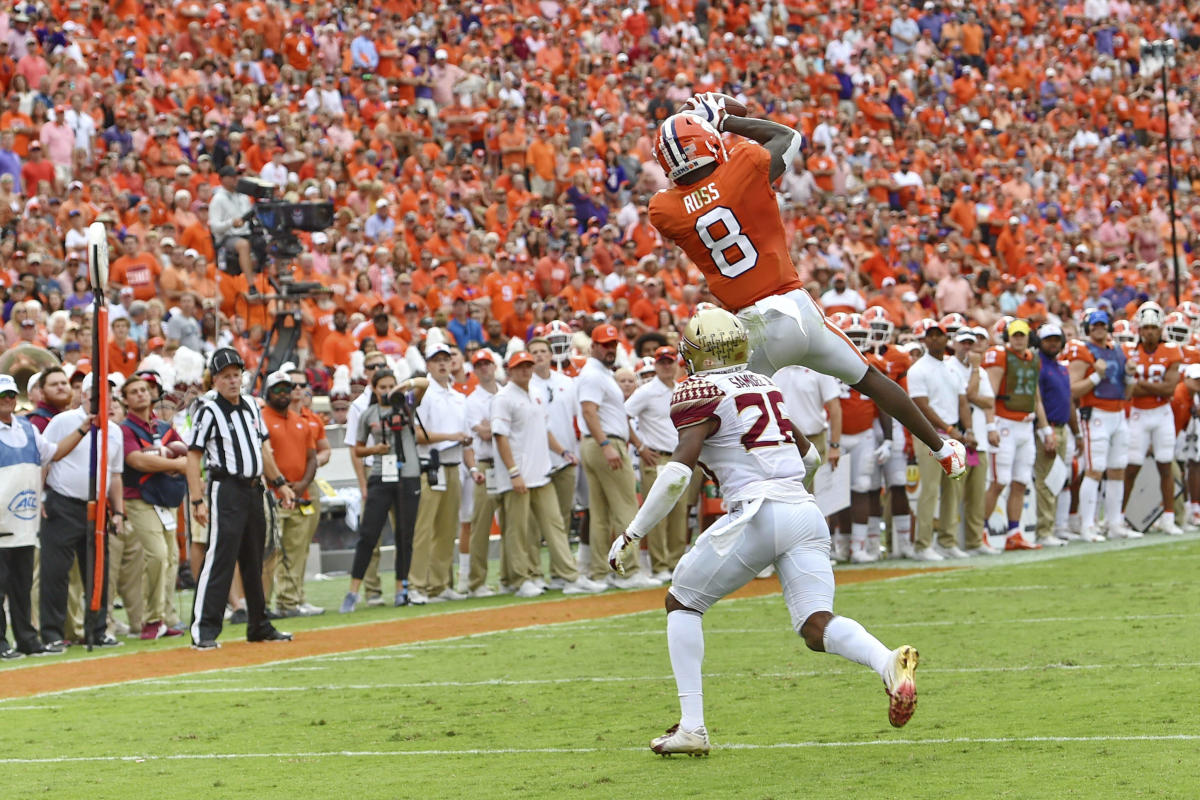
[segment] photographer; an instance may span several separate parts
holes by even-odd
[[[395,528],[396,606],[409,605],[408,576],[417,510],[421,494],[421,478],[401,476],[401,471],[411,472],[417,457],[409,416],[411,409],[395,408],[390,401],[399,400],[405,405],[408,399],[392,398],[398,385],[391,369],[377,369],[372,377],[372,392],[370,404],[359,420],[353,451],[355,458],[375,457],[370,468],[348,592],[340,608],[341,613],[352,613],[358,601],[360,586],[379,539],[389,511],[394,512]],[[417,398],[423,396],[430,382],[424,378],[417,378],[401,383],[401,392],[415,391]]]
[[[208,221],[217,251],[226,255],[222,269],[231,274],[236,274],[230,262],[235,257],[249,287],[248,294],[255,294],[254,267],[249,238],[251,231],[247,218],[254,212],[249,197],[236,191],[238,176],[237,168],[226,166],[220,169],[220,186],[214,193],[209,209]]]

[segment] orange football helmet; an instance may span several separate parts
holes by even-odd
[[[1163,337],[1166,341],[1181,344],[1187,344],[1189,340],[1191,331],[1188,318],[1180,311],[1174,311],[1166,316],[1163,323]]]
[[[1119,344],[1133,344],[1137,342],[1137,333],[1132,323],[1128,320],[1118,320],[1113,323],[1112,336],[1115,342]]]
[[[867,326],[870,333],[868,343],[875,347],[890,344],[896,326],[888,317],[885,309],[880,306],[871,306],[862,315],[862,320]]]
[[[674,182],[686,174],[710,163],[722,164],[726,161],[727,153],[720,133],[710,124],[691,114],[675,114],[664,121],[660,127],[653,148],[655,157],[669,179]]]

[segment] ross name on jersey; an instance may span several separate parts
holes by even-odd
[[[699,210],[704,206],[720,198],[720,194],[714,182],[711,182],[694,190],[683,197],[684,208],[687,213],[692,213]]]

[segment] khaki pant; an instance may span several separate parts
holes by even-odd
[[[485,484],[473,484],[473,508],[468,547],[470,563],[468,581],[468,590],[473,591],[486,584],[488,568],[490,536],[493,518],[500,505],[500,496],[488,494]],[[479,468],[485,471],[493,466],[490,461],[480,461]]]
[[[1058,499],[1058,495],[1053,494],[1045,485],[1045,479],[1053,463],[1056,456],[1062,458],[1065,464],[1070,464],[1070,459],[1067,454],[1067,433],[1065,425],[1054,425],[1054,429],[1057,437],[1057,448],[1055,453],[1047,453],[1040,440],[1036,444],[1036,453],[1034,467],[1034,485],[1036,493],[1036,508],[1037,514],[1036,533],[1037,539],[1052,538]],[[1062,491],[1069,491],[1069,480]]]
[[[168,531],[152,505],[141,500],[130,499],[126,501],[127,519],[140,546],[143,558],[143,591],[145,599],[145,622],[168,622],[168,606],[175,587],[173,576],[178,570],[178,551],[174,531]]]
[[[962,480],[961,489],[963,501],[964,543],[966,549],[970,550],[980,547],[984,541],[984,528],[986,524],[984,505],[987,486],[987,469],[986,453],[979,453],[980,463],[973,467],[968,467]]]
[[[820,455],[823,463],[827,462],[827,451],[826,446],[827,432],[824,430],[814,435],[806,435],[806,437],[815,448]],[[811,493],[813,489],[816,469],[807,471],[803,481],[805,488]]]
[[[295,609],[305,602],[304,583],[306,565],[309,548],[318,526],[320,516],[319,507],[314,502],[311,514],[305,515],[299,506],[289,509],[278,507],[276,511],[280,528],[280,545],[277,551],[278,557],[274,572],[275,603],[278,610]]]
[[[573,517],[577,479],[577,467],[573,465],[567,465],[551,475],[551,482],[557,498],[563,524],[563,528],[569,538]],[[544,532],[542,538],[546,538]]]
[[[71,641],[84,641],[83,626],[86,608],[84,597],[85,590],[81,574],[82,567],[76,558],[69,574],[67,614],[64,625],[64,639]],[[32,579],[30,605],[31,623],[35,631],[40,629],[39,611],[40,597],[40,548],[34,548],[34,565]]]
[[[144,556],[141,542],[128,519],[119,533],[109,538],[109,562],[108,577],[109,581],[110,619],[109,630],[111,634],[113,618],[111,606],[112,600],[120,594],[131,633],[139,634],[146,620],[146,609],[144,585]]]
[[[607,558],[609,548],[613,540],[624,531],[637,512],[636,479],[626,443],[623,438],[610,437],[621,458],[621,467],[615,471],[610,467],[598,443],[590,436],[581,441],[581,461],[589,489],[590,535],[590,579],[603,580],[610,571]],[[639,571],[636,548],[630,548],[625,550],[627,574]]]
[[[507,492],[499,496],[504,498],[504,522],[516,537],[524,540],[524,551],[532,573],[529,577],[541,578],[541,543],[544,538],[550,552],[550,574],[552,578],[560,578],[569,583],[575,583],[580,574],[563,526],[563,516],[558,507],[558,497],[551,482],[522,494]]]
[[[678,501],[667,516],[647,534],[646,538],[652,569],[655,573],[672,571],[682,556],[687,543],[687,504]],[[642,465],[642,497],[647,497],[657,478],[659,467]]]
[[[921,550],[930,547],[933,541],[933,522],[936,509],[938,520],[938,544],[944,547],[956,546],[957,540],[957,530],[959,519],[958,508],[962,493],[962,484],[949,478],[929,448],[921,441],[913,441],[920,478],[920,492],[917,503],[915,542],[916,549]]]
[[[420,591],[431,597],[437,596],[451,585],[451,572],[458,531],[458,513],[461,500],[461,486],[458,468],[442,468],[439,478],[445,483],[444,491],[432,491],[426,474],[421,475],[421,496],[415,525],[412,561],[410,571],[410,589]]]

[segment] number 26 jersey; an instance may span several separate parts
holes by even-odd
[[[797,447],[780,388],[768,377],[738,367],[723,371],[714,371],[692,376],[677,386],[672,396],[671,415],[673,424],[680,430],[712,420],[718,425],[704,443],[700,457],[703,467],[717,482],[726,501],[749,500],[759,497],[787,502],[802,502],[812,498],[803,485],[805,466]]]
[[[732,148],[726,161],[710,175],[691,185],[678,185],[653,195],[649,204],[649,218],[659,232],[679,246],[704,274],[712,294],[728,309],[738,311],[767,296],[785,293],[803,286],[789,254],[786,234],[769,176],[771,154],[757,142],[743,141]]]

